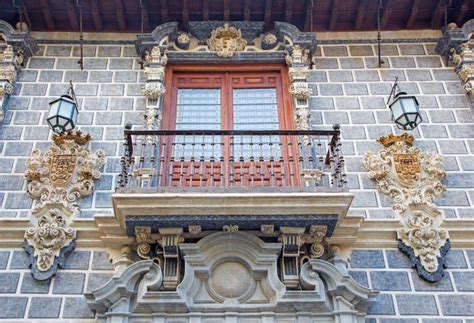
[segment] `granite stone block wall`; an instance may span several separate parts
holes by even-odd
[[[315,65],[308,77],[313,93],[310,99],[313,129],[326,129],[337,123],[341,125],[343,149],[346,160],[349,187],[355,196],[350,213],[372,219],[384,219],[393,217],[390,200],[377,192],[374,182],[367,177],[361,162],[365,152],[379,150],[377,138],[397,130],[390,119],[390,112],[385,104],[394,79],[398,77],[401,89],[416,95],[422,110],[423,122],[414,133],[417,146],[443,154],[448,175],[445,181],[448,190],[444,196],[436,201],[448,218],[474,218],[474,119],[471,106],[452,67],[434,52],[435,43],[392,43],[381,46],[384,64],[380,70],[377,65],[376,46],[372,44],[345,44],[323,41],[314,60]],[[79,49],[77,45],[43,44],[40,50],[20,73],[3,122],[0,126],[0,218],[27,217],[33,202],[25,195],[24,165],[33,148],[48,149],[51,133],[46,123],[48,102],[67,91],[69,79],[73,81],[80,103],[79,128],[92,134],[91,150],[105,149],[107,162],[94,194],[82,200],[80,217],[89,218],[98,213],[112,213],[111,197],[120,168],[119,164],[124,124],[140,125],[146,100],[141,94],[144,77],[132,42],[114,45],[88,44],[84,47],[84,71],[78,70]],[[380,250],[353,250],[350,263],[351,276],[364,285],[381,291],[367,321],[371,323],[406,322],[429,323],[474,323],[474,250],[452,249],[447,255],[447,274],[439,283],[431,284],[421,280],[411,267],[407,257],[395,249]],[[0,250],[0,319],[92,319],[95,314],[89,310],[82,295],[86,291],[100,286],[110,277],[112,270],[104,250],[77,249],[66,261],[66,265],[52,281],[41,283],[32,279],[28,267],[26,255],[21,249]]]
[[[27,254],[23,250],[0,250],[0,320],[26,319],[30,320],[37,319],[68,319],[79,320],[95,318],[95,314],[87,305],[83,293],[100,287],[112,276],[113,268],[108,261],[108,256],[104,250],[91,250],[77,249],[66,260],[65,267],[55,277],[48,281],[42,282],[34,280],[30,272]]]
[[[124,123],[141,124],[145,100],[141,93],[143,76],[133,44],[127,45],[85,45],[84,71],[80,70],[77,63],[79,58],[79,47],[72,45],[41,45],[38,53],[28,61],[28,65],[21,72],[15,85],[14,95],[10,99],[4,122],[0,126],[0,218],[13,217],[26,217],[31,206],[31,201],[25,194],[25,181],[23,177],[25,161],[33,149],[38,148],[43,151],[48,148],[51,134],[46,122],[47,112],[49,108],[48,102],[66,92],[70,79],[73,83],[80,105],[78,124],[80,129],[91,134],[94,139],[90,145],[92,150],[102,149],[106,152],[107,160],[101,179],[97,183],[94,195],[84,199],[81,204],[82,211],[79,217],[90,218],[97,213],[111,213],[111,196],[119,169],[119,156],[123,141]]]
[[[350,265],[350,275],[361,284],[376,290],[380,291],[376,304],[370,309],[366,322],[373,323],[377,322],[381,323],[394,322],[402,323],[413,322],[421,323],[432,322],[466,323],[471,322],[474,315],[474,250],[451,249],[447,255],[447,269],[444,277],[438,283],[429,283],[420,278],[416,272],[411,266],[406,256],[400,253],[398,249],[370,249],[364,250],[358,249],[352,251]]]
[[[363,155],[368,151],[377,152],[381,146],[375,141],[379,137],[393,132],[401,133],[391,121],[391,113],[385,103],[397,76],[401,90],[415,95],[419,102],[423,120],[420,126],[412,133],[416,138],[415,145],[423,149],[431,150],[442,154],[448,175],[444,182],[448,190],[446,194],[434,202],[444,211],[447,218],[474,218],[474,125],[474,108],[465,94],[458,78],[451,65],[446,65],[444,58],[434,52],[435,43],[395,43],[382,45],[383,67],[378,69],[377,46],[372,44],[337,44],[327,41],[319,47],[309,79],[313,94],[310,100],[313,128],[322,129],[336,123],[341,125],[342,142],[348,176],[348,186],[355,195],[351,210],[352,214],[363,215],[371,219],[380,219],[393,217],[390,199],[376,191],[375,183],[366,176],[366,171],[362,164]]]

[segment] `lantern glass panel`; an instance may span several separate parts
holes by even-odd
[[[70,96],[64,95],[58,99],[50,103],[50,110],[48,116],[48,122],[51,128],[55,132],[59,133],[70,130],[74,128],[78,113],[77,106],[74,100]]]

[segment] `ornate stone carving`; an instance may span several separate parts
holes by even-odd
[[[310,130],[311,128],[310,122],[311,118],[311,114],[309,110],[309,105],[308,100],[312,92],[307,83],[307,76],[309,72],[309,51],[300,47],[299,45],[295,45],[290,48],[286,56],[286,62],[289,67],[290,82],[291,82],[289,91],[293,98],[295,113],[295,121],[296,129],[301,130]],[[305,138],[305,142],[307,142],[309,138]]]
[[[233,56],[235,52],[244,50],[247,42],[242,36],[241,30],[229,25],[230,24],[226,23],[221,27],[219,27],[212,31],[211,36],[208,41],[208,45],[210,50],[216,52],[219,57],[228,58]]]
[[[137,255],[141,258],[147,260],[152,259],[162,267],[164,273],[163,284],[164,289],[172,290],[176,288],[181,278],[181,259],[179,251],[179,244],[185,241],[182,236],[183,232],[183,228],[163,228],[159,229],[159,234],[154,237],[152,236],[151,227],[137,226],[135,228],[136,247]]]
[[[0,20],[0,121],[2,121],[8,100],[9,95],[12,93],[14,81],[18,72],[24,65],[26,59],[34,54],[34,53],[38,48],[35,41],[30,36],[28,32],[23,32],[16,30],[10,25],[6,21]]]
[[[146,82],[142,90],[143,95],[146,97],[146,104],[143,122],[143,128],[146,130],[159,130],[161,127],[162,114],[161,101],[161,97],[166,91],[164,84],[165,68],[168,60],[167,55],[167,50],[159,47],[161,46],[153,46],[150,52],[146,52],[144,59],[145,63],[144,74],[146,78]],[[150,141],[150,136],[144,140]]]
[[[466,93],[466,94],[470,95],[474,94],[474,53],[473,49],[474,45],[474,42],[468,40],[468,41],[460,45],[458,51],[454,48],[451,49],[451,58],[455,66],[455,70],[457,73],[463,84],[463,87]]]
[[[378,154],[367,152],[363,161],[364,165],[369,172],[368,176],[376,181],[379,191],[393,198],[393,210],[400,219],[402,226],[397,232],[401,250],[407,252],[414,263],[420,276],[429,281],[438,281],[443,275],[443,257],[449,247],[448,233],[440,227],[445,217],[433,202],[435,198],[443,194],[445,188],[440,181],[446,176],[441,156],[432,152],[423,152],[412,145],[414,138],[406,133],[400,136],[390,135],[377,140],[385,146]]]
[[[448,62],[449,58],[453,63],[457,73],[462,82],[465,93],[471,96],[474,94],[474,51],[473,53],[474,43],[471,38],[471,37],[474,32],[474,18],[468,21],[460,28],[454,23],[450,23],[444,33],[443,37],[439,39],[436,48],[436,52],[446,57]]]
[[[374,303],[376,293],[360,285],[350,277],[344,262],[336,257],[328,261],[317,259],[308,260],[303,266],[299,275],[300,289],[288,291],[279,280],[277,263],[282,244],[264,242],[248,232],[219,232],[210,235],[195,243],[186,243],[181,245],[186,269],[182,283],[178,286],[177,291],[162,291],[164,276],[163,270],[152,260],[143,260],[132,264],[120,272],[115,272],[112,278],[102,287],[85,295],[91,308],[96,311],[99,320],[119,322],[133,321],[137,319],[151,321],[158,316],[165,317],[169,320],[179,320],[192,314],[193,320],[202,321],[214,320],[223,321],[277,321],[283,317],[288,321],[295,322],[303,318],[308,321],[358,322],[364,319],[370,305]]]
[[[93,155],[86,147],[81,147],[89,142],[90,136],[78,131],[74,131],[60,135],[54,135],[53,144],[43,155],[39,149],[34,150],[26,162],[25,177],[28,183],[27,188],[28,195],[35,200],[32,210],[32,220],[33,228],[28,229],[25,234],[25,238],[29,245],[33,248],[34,254],[29,256],[36,260],[34,266],[39,272],[33,271],[33,275],[39,279],[48,279],[57,271],[57,262],[55,258],[60,256],[61,249],[69,246],[75,237],[75,231],[69,226],[79,211],[78,200],[93,193],[95,179],[99,179],[101,175],[100,170],[105,162],[105,154],[101,149]]]

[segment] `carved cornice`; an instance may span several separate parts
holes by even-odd
[[[105,162],[105,152],[100,150],[93,154],[84,146],[90,141],[90,135],[78,131],[53,136],[53,145],[43,154],[36,148],[26,162],[25,177],[28,183],[27,188],[27,194],[35,201],[31,213],[31,221],[34,226],[26,231],[25,238],[30,248],[24,248],[30,254],[33,265],[33,276],[39,280],[49,279],[58,269],[58,259],[63,249],[68,249],[75,237],[75,232],[70,226],[74,218],[79,213],[78,200],[93,193],[95,180],[99,179],[101,175],[100,170]]]
[[[378,154],[367,152],[363,161],[364,165],[369,172],[368,176],[376,181],[380,192],[393,198],[393,210],[400,219],[403,228],[397,230],[397,235],[400,242],[400,249],[408,254],[414,263],[420,276],[429,281],[438,281],[443,275],[443,257],[449,247],[447,231],[440,227],[445,217],[433,202],[435,198],[440,196],[446,191],[441,181],[446,175],[444,170],[441,156],[432,152],[423,152],[419,149],[408,144],[413,142],[411,137],[407,135],[400,136],[387,136],[379,139],[379,142],[386,144],[386,148],[380,150]]]

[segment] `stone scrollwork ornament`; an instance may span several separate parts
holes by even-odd
[[[221,27],[219,27],[212,31],[211,36],[208,41],[208,45],[210,50],[216,52],[219,57],[228,58],[232,57],[236,51],[243,51],[248,42],[242,37],[241,30],[229,25],[230,24],[226,23]]]
[[[102,150],[92,153],[84,146],[91,140],[90,136],[79,131],[72,131],[59,135],[53,135],[53,145],[44,153],[36,148],[26,162],[25,177],[28,183],[27,188],[27,193],[34,201],[31,219],[33,227],[26,230],[24,248],[30,255],[33,276],[39,280],[49,279],[62,265],[65,256],[74,249],[75,231],[70,226],[74,218],[79,212],[78,200],[93,193],[94,181],[100,178],[101,174],[100,170],[105,162],[105,154]]]
[[[399,241],[399,248],[408,255],[419,275],[427,281],[434,282],[442,278],[444,274],[444,257],[449,248],[448,232],[441,227],[444,215],[433,202],[435,198],[441,196],[446,189],[440,181],[446,176],[441,156],[432,152],[423,152],[418,148],[412,146],[415,137],[405,133],[398,136],[394,135],[384,136],[377,140],[385,147],[377,154],[367,152],[363,161],[364,165],[368,171],[368,176],[377,182],[377,187],[380,192],[389,196],[393,199],[393,211],[400,219],[403,228],[396,230]]]

